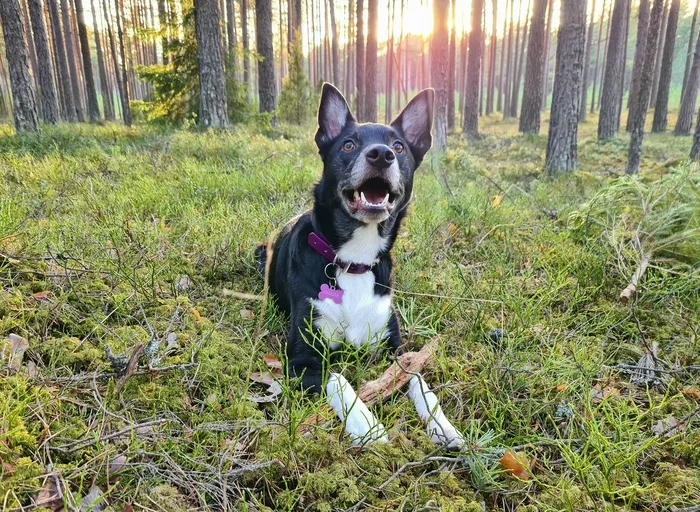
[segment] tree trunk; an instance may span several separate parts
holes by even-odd
[[[548,0],[534,0],[529,42],[527,54],[527,61],[522,106],[519,124],[519,130],[524,133],[538,134],[540,129],[540,117],[542,97],[544,67],[545,21]]]
[[[549,90],[549,71],[550,63],[551,43],[552,19],[554,7],[554,0],[549,0],[547,11],[547,22],[545,32],[545,44],[543,78],[542,98],[541,109],[542,111],[546,110]]]
[[[506,0],[505,7],[503,31],[503,35],[501,39],[501,46],[499,70],[498,81],[497,111],[503,112],[503,108],[505,89],[505,73],[506,51],[506,36],[508,25],[508,2]],[[465,85],[465,93],[466,91],[466,83]]]
[[[467,68],[465,101],[462,130],[463,134],[471,137],[478,135],[478,116],[479,84],[482,47],[482,12],[484,5],[484,0],[472,0],[471,7],[471,29],[469,35],[469,46]]]
[[[679,114],[674,131],[675,135],[684,135],[689,134],[693,120],[693,115],[695,110],[698,92],[698,87],[700,84],[700,31],[698,31],[697,40],[693,59],[686,86],[681,102]]]
[[[75,57],[76,53],[72,35],[70,13],[67,0],[61,0],[61,6],[62,22],[67,55],[68,59],[68,67],[74,104],[75,110],[75,117],[80,122],[84,121],[84,110],[82,104],[82,97],[80,91],[80,81]]]
[[[562,1],[561,14],[561,21],[558,36],[556,62],[551,113],[546,156],[545,170],[550,175],[574,170],[577,165],[577,141],[578,111],[580,104],[583,59],[586,31],[586,1]]]
[[[596,100],[596,94],[599,72],[599,65],[601,45],[603,26],[605,11],[606,0],[603,0],[603,3],[601,11],[601,15],[598,29],[598,38],[596,48],[596,58],[594,67],[593,84],[591,101],[590,112],[591,114],[595,112]]]
[[[260,112],[272,112],[275,110],[276,88],[274,54],[274,41],[272,29],[272,11],[271,0],[256,0],[255,6],[256,16],[256,33],[257,53],[262,59],[258,64],[258,82],[259,104]]]
[[[512,85],[511,76],[512,78],[513,48],[513,27],[515,19],[514,12],[515,0],[511,0],[510,9],[510,21],[508,33],[508,43],[506,65],[506,71],[503,106],[503,119],[510,119],[510,101]]]
[[[60,114],[56,87],[55,86],[51,52],[49,45],[41,0],[28,0],[28,5],[36,50],[38,59],[43,63],[38,68],[38,81],[40,90],[42,119],[48,124],[56,124],[59,120]]]
[[[589,80],[590,64],[592,49],[593,34],[595,23],[595,14],[596,0],[593,0],[591,10],[590,23],[587,30],[586,47],[585,51],[582,82],[581,101],[579,112],[579,122],[585,122],[587,113],[588,87]]]
[[[700,1],[696,0],[692,19],[690,32],[685,63],[684,74],[681,92],[681,97],[683,96],[687,84],[689,72],[692,65],[693,43],[698,11],[698,7],[700,6]]]
[[[433,0],[433,10],[434,22],[432,36],[430,62],[431,84],[435,91],[433,134],[434,148],[440,152],[445,152],[447,143],[447,105],[448,99],[447,95],[448,87],[448,26],[449,0]],[[475,77],[476,82],[475,95],[475,112],[478,112],[478,67]],[[473,4],[482,4],[483,0],[475,0]],[[481,21],[481,8],[478,12],[478,20]]]
[[[529,16],[531,5],[531,0],[528,0],[526,12],[526,19],[523,31],[522,45],[518,56],[515,74],[513,92],[511,102],[511,117],[518,117],[518,108],[520,87],[522,80],[522,76],[524,71],[526,51],[526,46],[528,38],[529,24]]]
[[[365,70],[364,61],[365,57],[364,36],[364,0],[357,0],[356,23],[357,28],[356,35],[356,100],[355,111],[357,116],[357,120],[361,122],[365,120],[364,112],[365,94]]]
[[[90,0],[91,10],[93,22],[93,29],[97,58],[101,92],[103,99],[105,118],[108,121],[114,121],[115,118],[113,101],[107,77],[107,69],[100,34],[98,28],[97,21],[100,13],[95,9],[94,0]]]
[[[368,0],[368,30],[366,46],[366,56],[365,60],[366,74],[370,79],[366,81],[365,88],[364,121],[373,122],[377,122],[377,48],[378,26],[378,0]]]
[[[640,88],[640,80],[645,58],[646,44],[649,26],[650,0],[640,0],[637,33],[637,37],[630,89],[628,104],[629,112],[626,127],[627,132],[631,132],[633,113],[638,105],[639,92]]]
[[[32,31],[29,27],[30,23],[30,16],[28,10],[27,0],[20,0],[23,18],[23,22],[27,24],[26,31],[26,40],[29,52],[32,75],[35,81],[34,84],[36,88],[37,85],[36,81],[39,73],[38,68],[36,50],[36,46]]]
[[[333,82],[337,85],[340,81],[340,73],[339,68],[340,60],[339,51],[338,32],[335,14],[334,0],[328,0],[328,5],[330,14],[332,37],[332,70]]]
[[[698,119],[695,130],[693,140],[693,144],[691,149],[690,156],[691,160],[696,161],[700,160],[700,111],[698,114]]]
[[[454,131],[455,127],[455,96],[456,60],[456,0],[451,0],[451,12],[452,24],[450,33],[450,37],[448,55],[448,106],[447,127],[448,131]]]
[[[626,173],[629,174],[637,174],[639,170],[639,165],[641,156],[644,128],[652,85],[655,64],[652,59],[646,58],[644,64],[640,81],[640,87],[638,108],[635,109],[633,120]],[[654,0],[650,17],[649,30],[645,54],[648,56],[655,55],[658,43],[661,22],[663,17],[664,4],[664,0]]]
[[[665,0],[664,4],[662,21],[659,30],[656,53],[652,88],[648,106],[649,108],[653,107],[656,101],[661,70],[663,50],[665,42],[665,37],[669,14],[669,0]]]
[[[607,57],[610,44],[609,45],[612,23],[612,15],[614,0],[611,0],[609,5],[607,17],[608,21],[606,29],[606,42],[604,51],[603,64],[603,68],[601,71],[601,94],[599,94],[597,107],[599,110],[601,106],[602,92],[605,75],[605,64],[607,61]]]
[[[241,0],[241,4],[240,10],[242,33],[243,55],[243,80],[248,88],[248,94],[250,97],[250,51],[249,42],[248,19],[248,0]],[[197,3],[201,0],[194,0]],[[206,2],[211,0],[205,0]]]
[[[496,69],[497,37],[497,14],[498,0],[492,0],[492,21],[489,60],[489,69],[487,87],[487,96],[485,113],[488,115],[492,113],[494,108],[494,101]],[[460,76],[464,76],[464,67]],[[464,39],[464,31],[462,36]]]
[[[168,46],[169,45],[166,26],[169,24],[165,5],[165,0],[157,0],[158,17],[161,35],[162,56],[163,64],[169,65]],[[229,45],[232,45],[232,28],[230,22],[227,27],[229,30]],[[227,0],[227,6],[230,2],[232,4],[233,0]],[[231,18],[229,13],[229,20]]]
[[[124,36],[122,25],[122,20],[124,19],[123,10],[123,5],[119,0],[115,0],[117,35],[119,46],[119,55],[121,62],[120,69],[117,70],[117,74],[121,76],[117,80],[121,82],[120,93],[123,121],[126,126],[130,127],[132,123],[132,118],[130,105],[129,89],[126,62]],[[116,66],[116,58],[115,63]]]
[[[78,33],[82,59],[83,65],[83,71],[87,93],[88,118],[90,122],[96,122],[100,120],[100,112],[97,97],[96,89],[92,67],[87,29],[85,22],[82,0],[75,0],[75,4],[78,28]]]
[[[17,132],[39,132],[39,121],[35,93],[30,73],[28,51],[20,7],[18,0],[1,0],[0,5],[0,19],[2,26],[9,71],[10,83],[12,92],[14,124]]]
[[[390,123],[392,118],[393,88],[393,75],[395,55],[394,54],[394,26],[396,7],[396,0],[387,0],[387,16],[388,22],[387,31],[388,39],[387,43],[386,66],[385,102],[385,122]]]
[[[667,23],[667,30],[665,37],[664,51],[654,113],[652,131],[657,133],[666,131],[667,123],[668,105],[676,37],[680,6],[680,0],[672,0]]]
[[[48,0],[49,16],[56,56],[57,64],[59,90],[61,95],[65,119],[72,122],[77,120],[76,112],[69,70],[68,59],[64,42],[60,16],[58,8],[58,0]]]
[[[598,127],[598,139],[611,139],[619,128],[619,111],[621,107],[621,90],[623,86],[624,72],[625,21],[628,11],[628,0],[615,0],[611,22],[612,26],[608,45],[607,60],[605,66],[605,74],[602,89],[602,102]]]
[[[200,113],[199,123],[205,127],[225,128],[228,124],[227,104],[222,53],[220,23],[220,14],[217,0],[195,0],[195,18],[198,53],[200,88]],[[244,24],[244,38],[247,37],[247,24]]]

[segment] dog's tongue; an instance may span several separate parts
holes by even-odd
[[[371,203],[377,204],[382,203],[388,192],[388,189],[386,185],[382,180],[370,179],[361,186],[360,190],[364,195],[366,200]]]

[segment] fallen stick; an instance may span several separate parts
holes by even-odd
[[[644,274],[649,264],[651,257],[651,253],[648,252],[644,254],[640,263],[632,277],[630,282],[626,288],[620,293],[620,301],[626,304],[630,298],[631,298],[635,295],[640,279]]]
[[[435,336],[417,352],[408,352],[403,354],[377,379],[368,382],[362,385],[358,396],[365,404],[370,405],[386,399],[399,389],[406,385],[413,375],[419,373],[431,358],[438,346],[439,339]],[[306,436],[310,435],[314,427],[327,425],[326,416],[333,413],[331,406],[325,406],[325,414],[315,414],[305,420],[299,428],[300,432]]]

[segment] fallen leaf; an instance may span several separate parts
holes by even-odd
[[[663,419],[658,421],[657,424],[652,427],[651,430],[656,436],[669,435],[675,434],[681,425],[678,419],[674,417],[667,417]]]
[[[48,290],[44,290],[46,291],[41,291],[33,293],[32,297],[38,300],[43,300],[49,298],[52,294],[52,292]]]
[[[123,509],[123,511],[121,512],[133,512],[133,506],[131,504],[127,504]]]
[[[492,198],[492,206],[494,207],[498,207],[501,205],[503,197],[504,197],[503,193],[500,193],[498,194]]]
[[[561,392],[567,389],[567,384],[561,384],[555,387],[558,392]]]
[[[3,473],[9,475],[13,474],[15,470],[14,466],[6,462],[2,462],[2,469]]]
[[[100,488],[95,485],[93,485],[86,496],[80,501],[79,508],[79,512],[104,512],[104,492]]]
[[[259,403],[266,403],[274,401],[283,391],[280,385],[278,380],[274,380],[269,386],[267,395],[259,396],[248,396],[248,400],[252,402]]]
[[[263,357],[266,366],[271,369],[280,369],[282,368],[282,364],[281,362],[275,355],[271,354],[265,354]]]
[[[254,382],[270,386],[276,379],[275,375],[269,372],[254,372],[250,374],[250,380]]]
[[[687,387],[682,390],[682,394],[688,398],[698,401],[700,401],[700,391],[698,388],[694,387]]]
[[[2,349],[0,353],[0,358],[2,361],[6,361],[8,367],[16,369],[19,369],[25,352],[29,347],[28,342],[26,339],[18,335],[12,333],[7,336],[7,340],[2,343]]]
[[[26,372],[27,376],[31,379],[35,379],[37,377],[38,373],[38,369],[36,365],[33,361],[29,361],[27,364],[26,368]]]
[[[126,457],[124,455],[120,455],[111,460],[107,471],[108,475],[112,475],[118,472],[123,468],[127,461]]]
[[[253,319],[255,315],[253,311],[246,309],[241,309],[240,312],[241,317],[244,319]]]
[[[189,312],[195,317],[195,321],[197,322],[201,322],[202,320],[202,318],[200,314],[196,308],[192,307],[190,309],[189,307]]]
[[[529,480],[531,476],[526,457],[522,454],[515,453],[511,450],[506,450],[500,461],[501,466],[505,469],[512,475],[521,480]]]
[[[186,291],[192,286],[193,282],[189,276],[185,275],[184,274],[177,282],[175,286],[176,290],[181,291]]]
[[[452,235],[453,235],[456,233],[457,229],[457,225],[453,223],[449,223],[447,227],[448,232]]]
[[[593,389],[595,390],[592,396],[592,400],[594,403],[598,403],[607,398],[611,396],[615,397],[621,395],[620,389],[610,386],[606,386],[601,388],[598,384]]]
[[[5,260],[9,263],[15,265],[19,264],[20,262],[20,260],[11,257],[7,255],[3,254],[0,253],[0,258],[4,259]]]
[[[47,509],[53,512],[59,512],[64,510],[63,503],[63,494],[57,485],[57,479],[53,477],[47,477],[44,481],[43,486],[36,496],[34,505],[38,507]]]

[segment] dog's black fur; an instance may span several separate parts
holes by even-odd
[[[347,183],[356,160],[370,146],[388,150],[397,158],[400,171],[400,185],[391,193],[395,203],[388,217],[378,223],[379,234],[389,239],[386,249],[376,255],[377,262],[372,269],[375,279],[375,295],[382,296],[388,295],[392,269],[391,250],[412,194],[414,173],[431,145],[430,129],[432,121],[433,90],[425,90],[414,99],[391,125],[371,124],[360,124],[355,121],[342,94],[330,84],[324,84],[318,116],[319,126],[315,139],[324,165],[322,177],[315,187],[313,210],[301,216],[292,227],[279,235],[275,241],[269,272],[269,288],[276,299],[278,306],[290,316],[291,326],[287,348],[288,364],[287,369],[289,377],[300,377],[303,387],[319,393],[322,389],[323,370],[322,364],[324,349],[317,333],[313,334],[313,318],[319,313],[312,311],[312,300],[316,298],[321,284],[329,282],[324,270],[329,263],[308,245],[307,238],[311,231],[320,232],[337,252],[352,236],[354,231],[366,223],[352,215],[343,201],[343,187]],[[401,351],[402,342],[396,312],[391,313],[387,326],[388,346],[393,351]],[[382,168],[373,168],[367,176],[381,176]],[[397,141],[406,148],[400,153],[391,149]],[[356,148],[351,151],[344,150],[344,144],[351,140]],[[264,263],[264,251],[258,251],[259,262]],[[386,158],[393,160],[388,152]]]

